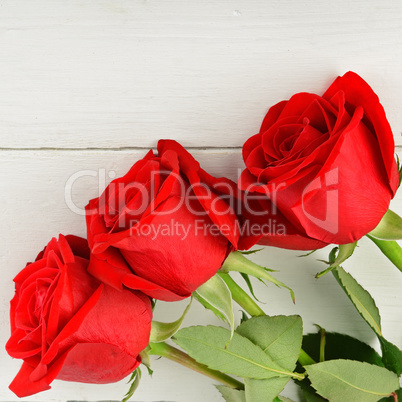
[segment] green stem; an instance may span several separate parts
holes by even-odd
[[[254,301],[228,274],[224,273],[219,273],[219,274],[225,282],[231,291],[233,300],[237,302],[244,310],[254,317],[261,316],[265,316],[265,313]],[[316,363],[302,348],[298,359],[299,363],[303,366]]]
[[[265,316],[266,314],[242,288],[231,278],[229,274],[225,273],[219,273],[220,277],[224,280],[230,291],[232,295],[233,300],[234,300],[246,311],[252,316],[256,317],[257,316]]]
[[[302,366],[314,364],[317,363],[302,349],[301,348],[300,353],[298,360],[299,362]]]
[[[374,237],[368,234],[367,233],[367,237],[372,240],[387,258],[402,272],[402,249],[396,241],[391,241],[381,240]]]
[[[325,354],[326,336],[326,332],[324,328],[320,328],[320,362],[324,362],[325,360]]]
[[[232,388],[241,390],[244,389],[244,384],[229,376],[225,374],[218,371],[213,370],[204,365],[197,362],[185,353],[176,348],[171,346],[164,342],[157,343],[150,343],[149,345],[151,349],[147,354],[154,355],[164,357],[175,362],[220,382],[222,384]]]

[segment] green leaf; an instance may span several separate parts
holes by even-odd
[[[345,359],[355,360],[380,366],[384,366],[381,357],[373,348],[357,339],[344,334],[336,333],[326,332],[325,356],[326,360]],[[303,337],[302,349],[308,353],[314,360],[318,361],[320,356],[321,333],[308,334]],[[312,401],[314,400],[314,396],[324,400],[316,394],[314,389],[311,387],[309,379],[307,377],[302,381],[298,381],[295,383],[303,389],[303,392],[307,393]],[[303,367],[298,363],[297,366],[300,371]],[[306,397],[308,401],[310,400]]]
[[[131,381],[131,385],[128,392],[125,395],[121,402],[126,402],[132,397],[139,385],[141,378],[141,371],[139,367],[133,372],[133,373],[129,381],[129,384]]]
[[[402,374],[402,351],[396,346],[381,336],[378,336],[380,343],[382,351],[382,360],[386,368],[394,372],[399,376]]]
[[[252,318],[238,327],[236,332],[249,339],[255,344],[265,351],[271,358],[287,370],[292,371],[294,370],[300,351],[302,340],[302,319],[298,316],[263,316]],[[258,396],[263,400],[273,400],[282,391],[289,379],[290,378],[276,378],[264,380],[245,379],[245,385],[246,399],[252,401],[259,400]]]
[[[253,276],[262,280],[266,280],[274,284],[279,287],[283,287],[287,288],[290,292],[293,302],[295,301],[294,293],[292,289],[281,282],[268,273],[269,269],[263,267],[259,265],[254,263],[243,256],[242,253],[236,251],[230,253],[224,262],[220,270],[222,272],[227,273],[233,271],[242,273]]]
[[[383,398],[378,402],[389,402],[402,401],[402,388],[398,388],[400,389],[396,390],[394,394],[395,394],[398,399],[395,399],[393,395],[389,397]]]
[[[212,306],[214,310],[219,312],[225,319],[225,321],[229,324],[231,331],[231,336],[233,336],[235,326],[234,321],[234,317],[232,300],[232,296],[230,291],[228,287],[224,281],[219,275],[215,275],[202,285],[195,291],[196,297],[197,295],[197,300],[201,299],[205,301],[207,305]]]
[[[285,378],[281,377],[276,377],[268,379],[254,379],[246,378],[244,382],[245,384],[245,393],[247,401],[271,401],[275,399],[284,388],[290,378],[289,377]]]
[[[242,323],[250,319],[250,317],[248,317],[248,315],[242,310],[241,309],[241,313],[242,315],[241,320],[240,322]]]
[[[326,332],[325,356],[326,360],[347,359],[365,362],[380,366],[384,366],[380,355],[371,347],[365,343],[357,339],[347,335],[336,333]],[[303,340],[302,347],[314,360],[318,361],[320,353],[320,343],[321,337],[320,333],[315,333],[311,334],[303,335]]]
[[[221,394],[225,400],[227,402],[246,402],[245,391],[241,390],[237,390],[223,385],[216,385],[216,387]]]
[[[347,273],[339,266],[333,273],[336,278],[361,315],[376,333],[381,345],[382,353],[383,355],[382,360],[385,366],[399,375],[402,373],[402,351],[383,337],[381,331],[380,315],[377,307],[371,295],[363,288],[357,282],[351,275]]]
[[[384,368],[369,364],[350,360],[333,360],[311,365],[305,367],[313,387],[315,388],[320,395],[328,399],[332,402],[345,402],[343,401],[364,402],[377,401],[381,398],[389,395],[399,387],[398,377],[393,373]]]
[[[339,245],[339,247],[332,250],[330,254],[330,263],[329,267],[325,270],[317,274],[316,273],[316,278],[318,278],[333,270],[333,269],[337,267],[349,258],[353,253],[357,245],[357,241],[353,243]],[[339,250],[338,254],[334,260],[333,261],[334,252],[337,248]]]
[[[333,274],[360,314],[371,327],[378,335],[382,336],[381,329],[381,323],[379,311],[374,300],[368,292],[348,273],[340,266],[333,271]]]
[[[192,298],[188,304],[181,317],[177,320],[171,323],[160,322],[156,321],[152,321],[151,324],[150,342],[156,343],[165,341],[170,338],[179,330],[186,315],[191,305]]]
[[[254,317],[241,324],[237,329],[236,332],[250,340],[262,349],[276,362],[284,368],[290,371],[294,370],[299,355],[302,342],[302,319],[298,315],[288,316],[279,315],[271,317],[269,316]]]
[[[263,379],[278,376],[282,377],[293,376],[300,378],[303,377],[285,369],[273,360],[259,347],[235,332],[230,343],[230,331],[221,327],[209,326],[194,326],[181,329],[175,336],[173,340],[198,362],[204,364],[213,369],[229,374],[233,374],[245,378]]]
[[[387,210],[387,211],[384,215],[379,223],[375,229],[368,233],[369,235],[381,240],[385,240],[389,241],[402,239],[402,218],[391,210]]]
[[[315,393],[310,392],[304,389],[303,391],[303,395],[307,402],[322,402],[327,400],[323,398],[319,395]]]

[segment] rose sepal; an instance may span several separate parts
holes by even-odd
[[[349,258],[353,253],[357,245],[357,241],[353,243],[343,244],[336,247],[331,251],[330,256],[329,267],[323,271],[317,273],[315,277],[319,278],[331,271],[337,267]],[[339,251],[337,255],[336,254],[337,251]]]
[[[367,233],[367,237],[372,240],[386,257],[402,272],[402,250],[400,246],[397,241],[391,241],[381,240],[374,237]]]
[[[280,281],[275,278],[267,272],[267,268],[265,268],[249,260],[240,252],[236,251],[230,253],[224,262],[219,272],[228,273],[231,271],[239,272],[245,274],[253,276],[261,280],[266,280],[274,284],[279,287],[283,287],[289,290],[292,298],[293,302],[295,302],[295,296],[293,290],[289,287]]]
[[[166,322],[152,321],[151,323],[150,342],[155,343],[162,342],[170,338],[179,330],[186,315],[189,310],[192,303],[192,297],[190,302],[185,309],[183,313],[179,319],[173,322],[168,323]]]
[[[149,375],[151,375],[153,374],[153,370],[151,368],[151,362],[149,354],[150,349],[149,344],[144,350],[140,352],[141,363],[147,368]]]
[[[124,396],[121,402],[127,402],[134,394],[137,389],[138,389],[142,375],[141,368],[137,367],[132,374],[130,378],[129,383],[131,383],[130,387],[128,391]]]
[[[379,223],[376,228],[375,228],[370,232],[368,234],[373,237],[380,240],[385,240],[389,241],[402,239],[402,218],[394,212],[392,210],[388,209]]]
[[[217,274],[199,287],[193,294],[193,295],[205,308],[210,310],[219,318],[227,322],[230,327],[232,338],[235,328],[234,314],[233,310],[232,295],[228,286],[222,278]]]

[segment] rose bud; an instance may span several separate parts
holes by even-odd
[[[101,196],[90,201],[86,209],[88,239],[92,254],[89,271],[99,279],[119,289],[123,286],[140,290],[152,297],[167,301],[179,300],[187,297],[202,284],[214,275],[221,266],[229,251],[236,247],[239,235],[237,218],[232,206],[230,192],[236,190],[236,184],[224,178],[214,178],[201,169],[199,163],[177,142],[170,140],[160,140],[158,144],[158,155],[151,151],[141,160],[135,163],[126,175],[111,182]]]
[[[78,237],[60,235],[59,240],[53,238],[33,263],[29,263],[14,279],[16,292],[11,302],[11,336],[6,345],[6,349],[11,357],[23,359],[23,365],[9,387],[18,397],[24,397],[49,389],[53,379],[89,383],[107,383],[119,381],[135,370],[141,361],[138,354],[148,345],[152,315],[151,301],[147,296],[139,292],[127,290],[118,291],[111,287],[103,284],[87,273],[89,250],[86,240]]]
[[[269,233],[249,238],[248,247],[255,242],[292,249],[316,249],[331,243],[340,244],[353,243],[375,228],[387,210],[398,186],[398,170],[394,157],[394,141],[392,132],[384,111],[377,96],[366,82],[355,73],[349,72],[336,79],[323,96],[307,93],[298,93],[287,101],[283,101],[270,108],[263,122],[259,133],[247,140],[243,148],[243,156],[246,167],[239,181],[239,187],[249,195],[260,199],[258,207],[253,210],[255,222],[262,224],[270,221],[275,223],[276,229]],[[260,213],[265,210],[265,217]]]

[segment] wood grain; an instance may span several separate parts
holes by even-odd
[[[2,1],[0,13],[0,148],[109,148],[153,146],[156,138],[175,138],[185,146],[204,147],[241,146],[248,137],[257,132],[267,108],[299,91],[322,93],[337,75],[353,70],[361,74],[372,86],[381,98],[394,131],[397,144],[401,145],[402,115],[399,110],[402,81],[400,54],[402,43],[402,3],[397,1],[340,1],[333,3],[314,1],[207,1],[201,2],[177,0],[121,1],[17,1]]]
[[[349,70],[355,71],[368,81],[379,96],[392,126],[397,147],[402,147],[400,101],[402,90],[402,3],[398,0],[366,0],[327,2],[315,0],[224,0],[220,1],[158,0],[102,0],[91,2],[79,0],[3,0],[0,4],[0,210],[2,221],[0,227],[0,343],[4,345],[9,336],[9,301],[13,295],[12,278],[40,251],[50,238],[61,232],[86,236],[82,209],[90,198],[96,197],[108,181],[122,174],[161,138],[172,138],[191,148],[194,155],[212,175],[224,175],[236,180],[242,167],[241,146],[248,137],[256,132],[269,107],[297,92],[305,91],[321,94],[335,78]],[[278,270],[276,276],[295,290],[297,303],[293,305],[286,291],[254,281],[256,292],[267,314],[301,314],[305,333],[315,330],[315,322],[329,330],[344,332],[379,347],[370,330],[329,274],[318,281],[313,276],[324,267],[318,260],[327,258],[329,247],[305,258],[298,258],[299,252],[267,248],[251,257],[262,264]],[[384,336],[401,347],[402,323],[400,297],[401,275],[367,239],[363,239],[353,257],[344,266],[374,297],[381,312]],[[145,374],[135,399],[139,401],[223,401],[212,381],[168,361],[153,359],[153,379]],[[117,400],[129,389],[125,381],[102,386],[56,381],[51,391],[24,399],[28,401]],[[20,366],[20,361],[11,359],[0,347],[0,401],[18,401],[7,387]],[[159,303],[154,317],[163,322],[179,318],[186,302],[172,304]],[[195,302],[185,324],[223,324]],[[302,400],[298,391],[289,385],[284,394],[296,401]],[[391,208],[402,215],[402,195],[398,193]],[[72,187],[67,202],[65,187],[70,183]]]
[[[12,278],[24,267],[27,261],[32,261],[52,236],[71,233],[85,236],[85,224],[84,217],[71,210],[65,200],[65,185],[74,174],[83,173],[73,182],[71,199],[78,209],[83,208],[89,199],[96,196],[102,189],[103,181],[99,190],[99,176],[104,175],[107,183],[111,177],[123,175],[134,162],[144,155],[143,151],[20,151],[1,151],[0,168],[5,176],[0,183],[2,227],[0,234],[0,265],[3,270],[0,285],[0,341],[4,345],[9,336],[8,304],[13,294]],[[370,329],[357,313],[332,276],[328,275],[317,281],[313,276],[325,267],[318,259],[327,259],[330,246],[308,257],[299,258],[300,252],[283,250],[268,247],[252,257],[256,262],[277,270],[276,277],[294,289],[296,296],[296,305],[292,303],[288,291],[270,285],[266,287],[254,279],[255,292],[262,302],[261,307],[269,314],[300,314],[303,319],[305,333],[315,331],[314,323],[318,323],[329,331],[343,332],[368,342],[378,349],[378,345]],[[381,313],[384,333],[389,340],[401,346],[402,321],[399,296],[402,283],[400,272],[390,264],[368,239],[362,239],[354,256],[343,265],[374,297]],[[152,379],[145,374],[135,400],[142,401],[171,401],[186,402],[190,399],[197,402],[222,400],[210,381],[167,360],[153,360],[154,375]],[[125,381],[115,384],[96,386],[55,381],[50,391],[26,399],[30,401],[50,401],[65,402],[67,398],[71,400],[115,400],[124,395],[128,388]],[[194,152],[194,156],[214,175],[225,175],[236,180],[237,169],[242,167],[240,152],[233,150],[208,151]],[[20,367],[20,361],[10,359],[4,350],[0,348],[0,401],[17,401],[16,397],[6,388]],[[155,319],[162,321],[173,321],[181,315],[186,303],[162,303],[155,310]],[[223,324],[212,315],[195,303],[184,325]],[[392,202],[392,209],[402,215],[402,196],[399,192]],[[285,394],[296,400],[300,400],[295,390],[289,389]],[[240,321],[240,311],[236,308],[236,321]]]

